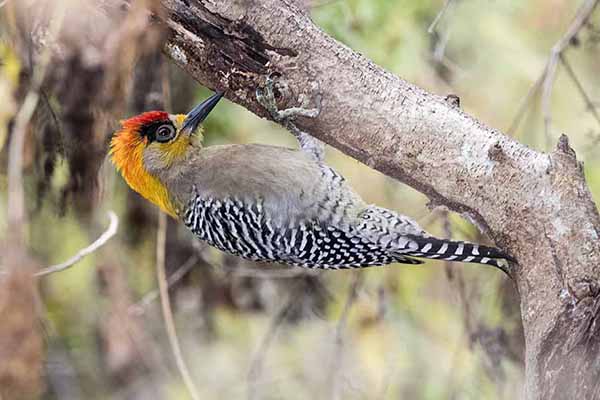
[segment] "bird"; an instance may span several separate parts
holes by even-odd
[[[225,252],[256,262],[273,262],[309,268],[330,269],[343,269],[385,265],[393,263],[422,264],[423,258],[484,264],[495,267],[509,274],[509,261],[514,262],[514,258],[497,248],[466,242],[437,238],[428,233],[409,217],[373,204],[367,204],[340,174],[324,162],[323,143],[295,127],[293,123],[296,114],[315,117],[319,111],[300,108],[281,111],[277,109],[272,84],[268,81],[266,87],[257,90],[257,99],[277,121],[283,121],[296,137],[300,145],[297,149],[261,144],[234,144],[203,146],[203,122],[224,95],[218,91],[185,114],[170,114],[164,111],[149,111],[122,121],[120,127],[111,138],[109,155],[116,168],[130,187],[163,211],[184,224],[197,238]]]

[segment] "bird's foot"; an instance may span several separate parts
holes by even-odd
[[[269,113],[274,121],[282,124],[295,136],[299,143],[302,150],[308,153],[318,161],[322,161],[324,157],[324,147],[322,143],[307,133],[302,131],[295,125],[294,120],[299,116],[311,118],[316,118],[320,112],[320,96],[317,100],[317,108],[308,108],[308,99],[303,99],[301,107],[293,107],[281,110],[278,109],[274,93],[274,81],[270,75],[266,80],[265,87],[256,89],[256,96],[257,100]]]
[[[308,99],[303,99],[301,107],[291,107],[283,110],[279,110],[276,101],[274,90],[275,81],[270,75],[266,80],[264,87],[256,89],[256,96],[257,100],[269,113],[272,118],[277,122],[285,124],[300,116],[304,117],[315,118],[320,114],[320,107],[316,108],[308,108]],[[319,107],[320,99],[317,99],[317,104]]]

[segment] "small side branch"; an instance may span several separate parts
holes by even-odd
[[[34,114],[40,99],[40,90],[48,69],[52,55],[50,49],[46,48],[42,53],[40,59],[40,65],[33,74],[31,87],[25,97],[22,105],[15,117],[11,141],[8,152],[8,187],[7,210],[10,210],[7,216],[8,228],[11,233],[12,246],[22,247],[24,243],[24,227],[26,220],[24,202],[23,177],[23,157],[25,145],[26,130]],[[53,18],[48,30],[50,37],[54,36],[61,29],[64,15],[65,7],[58,7]],[[6,1],[0,3],[0,7],[5,5]]]
[[[516,116],[507,132],[510,136],[516,130],[532,98],[542,89],[542,111],[544,122],[544,129],[547,142],[550,143],[550,131],[552,119],[552,115],[550,103],[552,93],[558,64],[562,59],[564,51],[568,48],[579,33],[586,25],[600,0],[586,0],[578,10],[575,17],[566,32],[552,48],[550,55],[541,75],[529,91],[527,95],[520,105]]]
[[[297,283],[284,304],[276,311],[272,318],[268,328],[263,337],[250,363],[247,376],[248,392],[247,400],[253,400],[258,398],[257,387],[257,382],[261,375],[264,361],[267,352],[276,336],[278,330],[292,309],[299,296],[305,288],[304,281]]]
[[[434,33],[437,25],[442,18],[444,16],[452,2],[452,0],[446,0],[442,8],[436,16],[435,18],[428,28],[427,32],[430,34]]]
[[[193,400],[201,400],[186,363],[183,357],[175,326],[174,319],[170,303],[165,267],[166,234],[167,224],[167,219],[166,214],[160,212],[159,217],[159,226],[157,236],[157,258],[156,262],[157,278],[160,292],[161,304],[165,326],[177,367],[183,379],[186,388]]]
[[[327,381],[331,382],[331,399],[337,400],[342,398],[340,391],[340,369],[342,362],[344,339],[344,331],[346,327],[349,314],[358,294],[359,289],[362,283],[362,279],[363,275],[358,271],[356,271],[353,276],[350,286],[346,301],[336,327],[335,336],[335,345],[332,363],[330,370],[330,379]]]
[[[564,54],[560,54],[560,60],[567,73],[570,77],[580,93],[580,94],[584,100],[587,109],[593,116],[600,126],[600,116],[596,108],[596,106],[593,102],[579,79],[575,73],[569,62],[567,60]]]
[[[190,272],[200,259],[197,255],[194,254],[188,258],[189,259],[167,278],[167,284],[169,291],[172,286],[179,282],[188,272]],[[160,296],[160,290],[156,289],[149,292],[144,295],[141,300],[129,307],[128,312],[135,315],[140,315],[144,314],[146,308]]]
[[[109,225],[105,232],[92,243],[88,246],[82,249],[68,260],[62,263],[50,266],[41,270],[34,274],[35,277],[41,277],[68,269],[80,261],[85,257],[91,254],[107,243],[118,231],[118,223],[119,221],[117,215],[112,211],[108,211]]]

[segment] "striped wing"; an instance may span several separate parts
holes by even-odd
[[[352,231],[346,231],[333,226],[328,226],[316,221],[303,221],[296,225],[284,227],[274,224],[261,203],[248,205],[239,200],[229,199],[216,200],[196,196],[189,204],[184,215],[184,223],[197,237],[225,252],[255,261],[278,262],[310,268],[353,268],[388,264],[394,262],[413,264],[423,263],[402,254],[390,254],[387,250]]]

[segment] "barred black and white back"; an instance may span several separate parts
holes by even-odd
[[[443,240],[431,237],[408,218],[377,206],[368,206],[360,212],[355,220],[338,224],[339,219],[325,218],[318,220],[298,220],[285,225],[275,223],[276,219],[268,214],[260,201],[248,203],[232,198],[217,200],[196,195],[188,205],[183,216],[185,225],[199,238],[223,251],[255,261],[278,262],[304,267],[329,269],[356,268],[394,263],[419,264],[423,262],[410,257],[419,257],[444,260],[470,262],[492,265],[506,271],[506,260],[512,260],[509,256],[494,248],[469,243]]]

